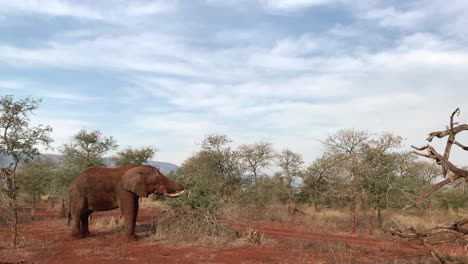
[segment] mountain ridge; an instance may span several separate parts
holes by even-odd
[[[148,161],[146,164],[160,168],[161,172],[166,173],[177,170],[178,166],[174,164],[168,162],[154,161]],[[11,156],[0,155],[0,165],[1,167],[5,167],[9,165],[13,160]],[[45,154],[40,154],[39,157],[43,157],[48,158],[55,160],[61,159],[62,155],[58,154],[51,154],[43,153]],[[104,158],[106,165],[110,167],[114,167],[115,166],[111,158]]]

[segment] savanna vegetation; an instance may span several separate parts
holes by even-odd
[[[233,142],[228,135],[210,134],[204,137],[197,152],[188,157],[178,168],[166,176],[184,185],[188,190],[186,194],[176,199],[155,198],[163,201],[167,213],[156,222],[164,231],[157,233],[157,239],[170,238],[163,233],[173,229],[185,235],[179,239],[204,240],[207,234],[211,237],[235,237],[237,235],[224,227],[223,222],[255,221],[298,222],[309,224],[312,229],[376,236],[386,236],[390,233],[415,237],[419,230],[430,230],[432,226],[456,222],[460,232],[452,236],[458,243],[466,243],[468,210],[468,171],[447,162],[450,154],[440,155],[430,146],[419,150],[428,150],[424,160],[402,146],[404,141],[401,136],[386,132],[343,129],[331,134],[322,141],[323,152],[314,160],[304,160],[301,154],[291,149],[276,149],[273,142],[260,141],[251,143]],[[11,96],[3,96],[0,101],[0,154],[13,157],[14,161],[10,167],[2,170],[0,181],[2,187],[1,204],[5,216],[0,220],[7,221],[15,234],[18,223],[18,201],[25,198],[31,205],[31,217],[34,218],[35,203],[43,195],[49,195],[59,202],[57,213],[63,217],[69,185],[82,169],[95,165],[122,165],[130,163],[145,163],[156,155],[157,149],[151,146],[140,148],[128,147],[119,151],[116,139],[94,130],[82,130],[77,132],[70,142],[58,148],[62,156],[56,161],[39,156],[38,146],[50,147],[52,127],[46,126],[31,127],[29,116],[39,107],[40,101],[30,98],[16,100]],[[452,126],[436,137],[450,136],[449,141],[453,143],[455,134],[468,129],[453,126],[453,119]],[[428,244],[429,249],[434,250],[432,240],[420,237],[420,243]],[[435,192],[433,185],[447,177],[444,184]],[[404,230],[403,226],[412,227],[409,235]],[[12,243],[17,244],[16,234]],[[439,261],[448,261],[440,256]]]

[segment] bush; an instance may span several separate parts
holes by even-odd
[[[168,209],[164,215],[154,222],[156,226],[156,233],[153,238],[156,240],[167,240],[173,242],[183,242],[200,243],[204,245],[221,245],[236,240],[237,236],[236,231],[221,223],[221,222],[213,212],[205,208],[198,208],[194,209],[181,206]]]
[[[446,192],[441,193],[438,200],[441,208],[458,210],[459,209],[468,208],[468,196],[461,190],[453,189],[455,190],[444,191]]]
[[[208,188],[201,185],[195,185],[195,184],[188,187],[187,193],[180,196],[176,199],[172,199],[168,200],[168,206],[175,209],[179,208],[188,207],[192,209],[205,209],[212,213],[216,212],[220,208],[221,204],[220,197],[216,196]]]

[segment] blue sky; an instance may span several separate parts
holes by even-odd
[[[72,135],[83,128],[100,130],[106,135],[115,137],[121,147],[154,145],[159,149],[156,159],[179,164],[198,149],[203,136],[209,133],[228,134],[234,141],[234,145],[264,140],[272,142],[276,149],[288,148],[302,154],[308,164],[322,151],[321,140],[340,129],[350,128],[363,129],[373,132],[389,131],[404,137],[406,147],[412,144],[423,145],[427,132],[444,128],[452,111],[461,106],[461,122],[468,122],[468,1],[460,1],[274,0],[98,1],[44,0],[0,1],[0,93],[43,98],[41,108],[32,119],[36,123],[50,124],[54,129],[55,147],[69,141]],[[454,161],[463,161],[459,153]]]

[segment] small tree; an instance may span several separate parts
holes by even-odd
[[[355,233],[356,229],[356,211],[358,200],[358,195],[360,191],[360,182],[363,174],[361,164],[362,157],[360,154],[364,148],[366,142],[370,136],[366,131],[352,130],[339,130],[338,132],[328,137],[324,143],[327,153],[331,155],[339,156],[346,171],[347,177],[352,181],[349,195],[352,201],[351,205],[352,221],[352,232]]]
[[[157,150],[156,148],[149,146],[145,147],[143,147],[139,149],[134,149],[130,148],[130,147],[118,152],[117,153],[113,158],[113,160],[116,166],[123,166],[129,164],[142,164],[153,158]]]
[[[17,225],[18,221],[16,200],[17,196],[17,169],[20,162],[34,157],[39,154],[38,145],[48,146],[52,141],[50,135],[52,128],[48,126],[44,126],[40,125],[36,127],[30,127],[30,123],[29,114],[33,113],[39,106],[40,100],[26,98],[15,101],[12,95],[8,95],[0,98],[0,154],[9,155],[13,158],[13,162],[8,171],[3,173],[8,183],[2,193],[4,197],[3,201],[8,200],[8,204],[11,214],[11,223],[13,235],[13,246],[17,246]]]
[[[239,154],[240,160],[244,169],[252,174],[254,184],[258,183],[257,182],[259,171],[260,170],[268,166],[272,160],[274,156],[274,152],[270,142],[259,142],[252,144],[247,144],[239,146]]]
[[[32,200],[31,214],[31,218],[34,219],[35,215],[35,207],[37,199],[48,191],[54,175],[55,171],[56,164],[53,160],[45,158],[39,158],[26,162],[21,171],[19,179],[19,186],[22,192],[24,192],[31,196]]]
[[[234,191],[239,188],[241,180],[241,168],[239,162],[239,153],[230,147],[232,140],[225,135],[210,134],[205,137],[202,143],[202,149],[200,153],[201,156],[206,156],[212,165],[211,170],[213,171],[213,175],[220,184],[221,191],[225,199]]]
[[[332,179],[336,177],[340,168],[338,161],[334,156],[330,156],[325,154],[315,160],[306,170],[304,174],[304,178],[303,191],[309,194],[311,200],[314,204],[314,208],[318,210],[320,201],[322,203],[322,196],[328,194],[328,186]]]
[[[60,170],[58,172],[58,176],[61,180],[60,183],[67,187],[79,173],[82,170],[91,166],[104,165],[104,154],[117,148],[117,142],[111,137],[104,137],[101,132],[96,130],[88,131],[83,129],[73,136],[72,140],[70,143],[62,145],[60,149],[62,153]]]
[[[87,167],[98,165],[104,165],[103,157],[105,153],[115,150],[118,146],[115,140],[111,137],[104,137],[100,131],[95,130],[89,131],[82,129],[73,137],[72,142],[68,144],[64,144],[60,149],[63,155],[65,160],[72,161],[83,169]]]
[[[174,174],[174,177],[186,187],[190,191],[190,195],[182,197],[174,201],[174,204],[183,204],[188,205],[194,208],[200,207],[212,209],[216,209],[219,205],[221,199],[227,201],[234,191],[240,189],[241,179],[241,173],[239,165],[237,152],[233,151],[229,145],[231,141],[227,136],[223,135],[210,134],[205,137],[201,145],[201,150],[186,159]]]
[[[286,184],[288,189],[288,212],[293,214],[292,207],[292,203],[293,187],[294,181],[303,175],[302,171],[303,159],[301,155],[297,153],[295,153],[288,149],[284,149],[277,157],[277,164],[281,169],[280,176]]]
[[[94,130],[88,131],[83,129],[74,135],[70,143],[62,145],[60,149],[62,156],[59,167],[56,172],[56,177],[52,183],[55,187],[54,192],[58,195],[62,196],[61,200],[62,208],[57,215],[64,216],[64,198],[68,192],[68,188],[80,171],[90,166],[105,165],[104,159],[104,155],[110,151],[115,150],[118,146],[115,140],[111,137],[104,137],[100,131]]]

